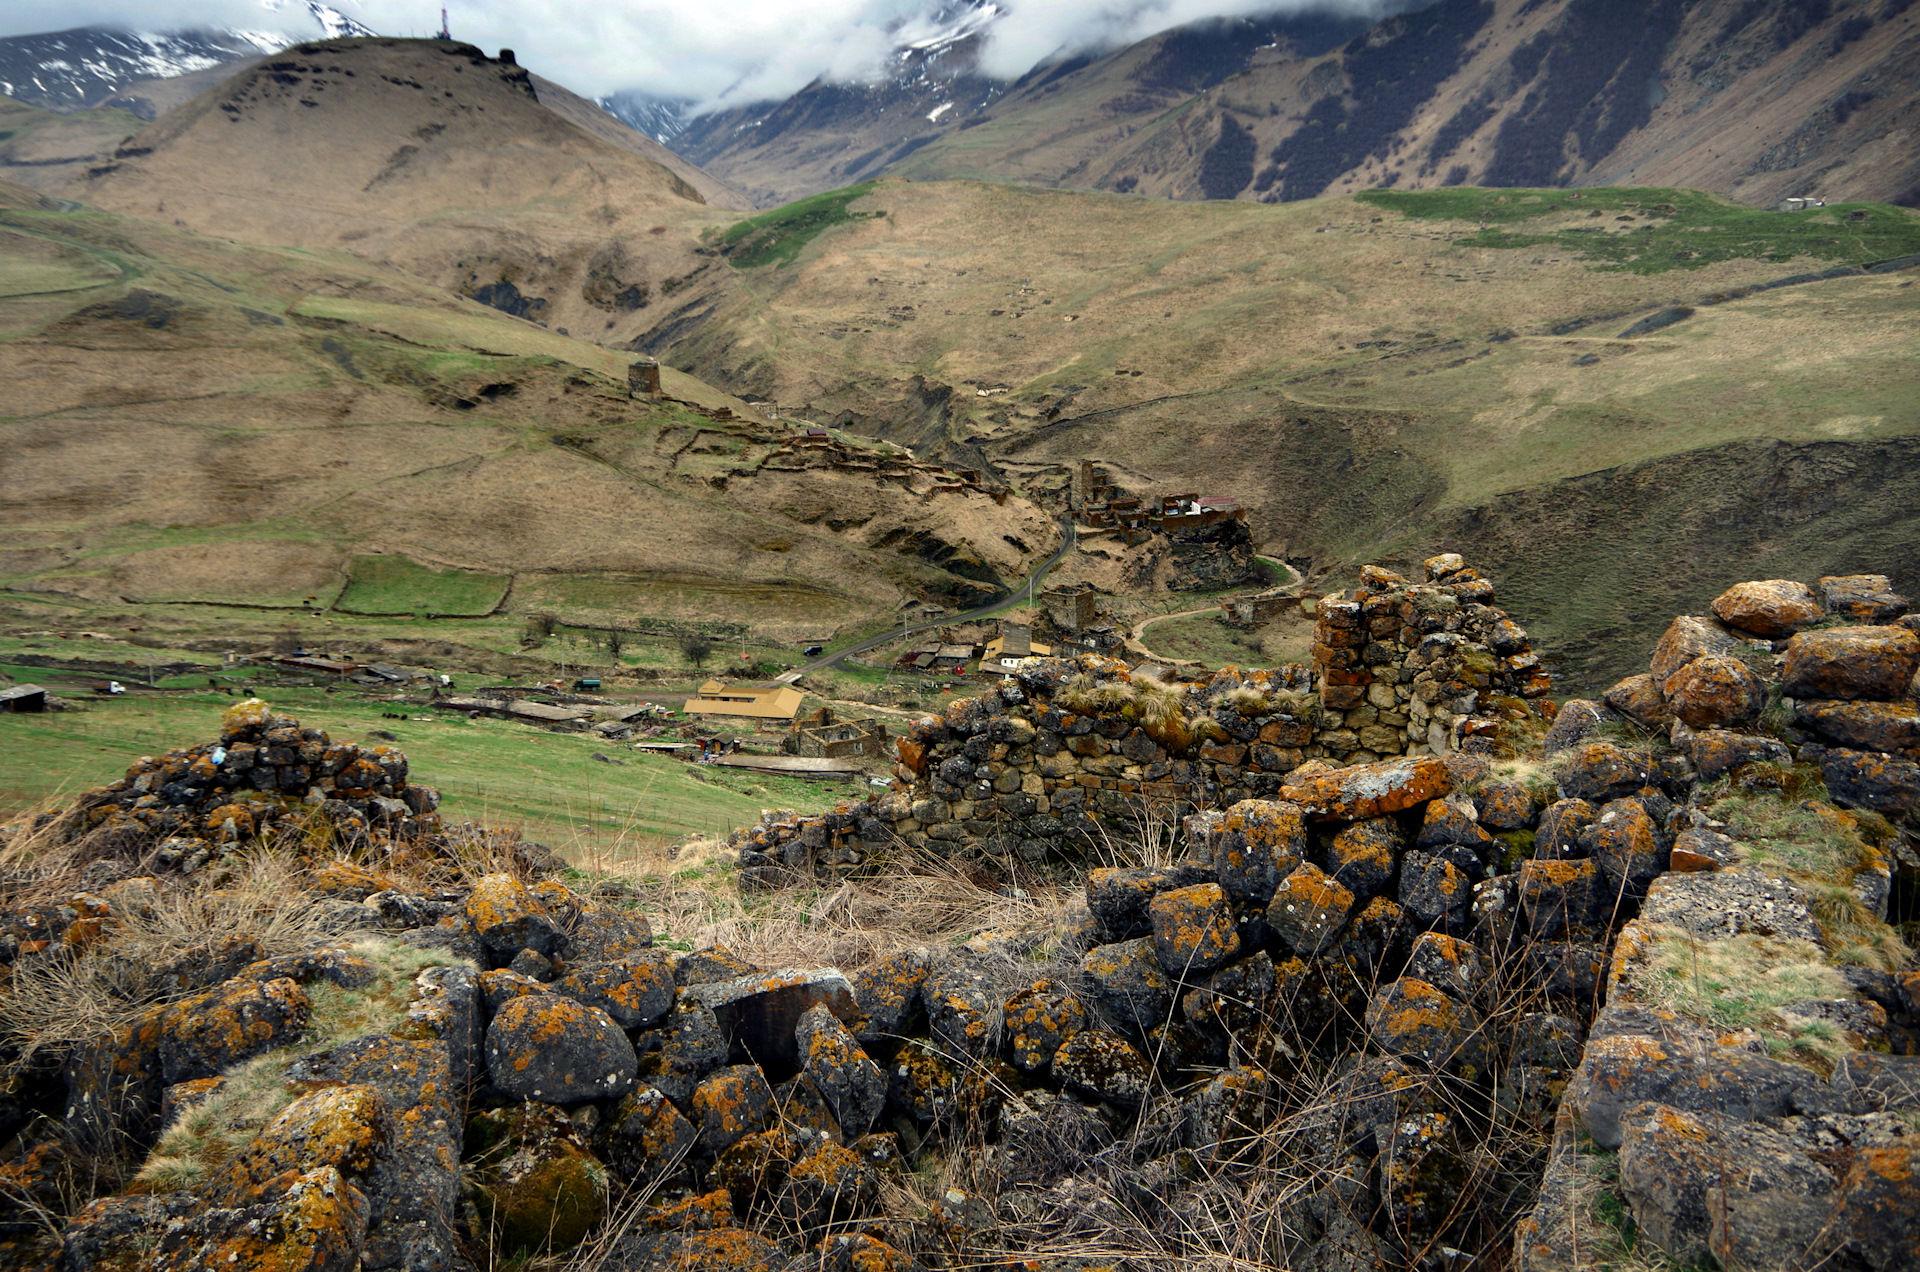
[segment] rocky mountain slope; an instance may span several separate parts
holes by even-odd
[[[675,149],[752,190],[764,207],[885,173],[911,170],[928,178],[964,176],[1088,187],[1085,152],[1112,144],[1142,122],[1178,106],[1246,67],[1252,57],[1317,56],[1366,29],[1364,21],[1312,13],[1209,21],[1170,31],[1106,56],[1082,55],[1047,61],[1009,83],[978,71],[980,45],[996,16],[995,6],[962,7],[929,38],[897,48],[886,76],[871,83],[816,82],[783,103],[760,103],[690,117],[668,140]],[[1060,104],[1100,101],[1094,118]],[[940,158],[912,158],[929,146]]]
[[[280,0],[264,6],[261,26],[158,33],[84,27],[49,33],[0,37],[0,95],[59,112],[117,103],[151,118],[153,114],[139,109],[144,85],[225,70],[230,75],[249,62],[304,39],[373,35],[374,31],[335,8],[312,0],[291,7]]]
[[[1906,200],[1920,178],[1920,154],[1910,141],[1920,82],[1920,15],[1904,0],[1445,0],[1365,29],[1315,16],[1214,22],[1169,32],[1113,54],[1053,61],[1006,85],[978,77],[963,43],[870,87],[817,83],[792,98],[698,118],[671,144],[769,203],[883,174],[998,179],[1192,199],[1294,200],[1379,186],[1673,184],[1709,189],[1764,206],[1792,193],[1847,199]]]

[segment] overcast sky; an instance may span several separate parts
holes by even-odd
[[[591,97],[632,89],[713,104],[786,97],[819,76],[855,80],[878,74],[902,34],[927,35],[940,0],[448,0],[453,36],[489,48],[514,47],[522,65]],[[985,68],[1001,76],[1015,76],[1054,52],[1123,44],[1207,16],[1319,9],[1373,14],[1412,7],[1411,0],[997,0],[1008,13],[993,24]],[[224,25],[289,30],[303,36],[313,29],[302,0],[0,0],[0,35],[19,35],[95,24],[146,32]],[[439,26],[440,0],[331,0],[332,6],[383,34],[428,35]]]

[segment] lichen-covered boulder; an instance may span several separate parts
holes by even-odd
[[[583,907],[566,932],[561,952],[571,964],[622,963],[641,955],[652,947],[653,938],[649,922],[641,911],[605,904],[590,904]]]
[[[1692,733],[1684,742],[1684,748],[1701,781],[1712,781],[1746,764],[1758,762],[1790,764],[1793,758],[1785,745],[1771,738],[1713,728]]]
[[[484,876],[474,886],[466,902],[465,913],[483,944],[496,956],[506,960],[524,948],[549,956],[559,951],[563,942],[563,935],[546,906],[517,878],[508,873]]]
[[[1872,753],[1836,748],[1821,757],[1822,775],[1834,799],[1844,805],[1898,817],[1920,808],[1920,764],[1904,756]]]
[[[710,1179],[723,1187],[737,1213],[750,1217],[757,1211],[764,1213],[765,1205],[777,1195],[791,1167],[804,1150],[804,1145],[782,1127],[773,1127],[746,1134],[717,1154]]]
[[[774,1113],[773,1093],[759,1065],[743,1064],[721,1069],[700,1083],[689,1099],[691,1119],[697,1126],[700,1147],[709,1153],[717,1153],[747,1134],[763,1127]]]
[[[495,1246],[503,1252],[562,1252],[575,1246],[606,1213],[609,1195],[609,1173],[578,1138],[564,1111],[548,1104],[531,1103],[480,1112],[468,1120],[464,1152],[470,1163],[476,1201]]]
[[[1495,831],[1512,831],[1534,826],[1540,810],[1532,791],[1520,783],[1495,781],[1485,784],[1475,798],[1480,822]]]
[[[1824,617],[1826,612],[1821,602],[1805,584],[1789,580],[1763,580],[1735,584],[1714,600],[1710,607],[1718,618],[1730,627],[1769,639],[1786,638]]]
[[[1386,1124],[1375,1134],[1381,1139],[1377,1189],[1391,1229],[1408,1242],[1424,1246],[1457,1218],[1474,1176],[1459,1141],[1455,1115],[1438,1111],[1413,1114]]]
[[[1018,991],[1003,1006],[1003,1031],[1009,1053],[1015,1066],[1027,1072],[1045,1072],[1062,1044],[1088,1026],[1087,1013],[1079,998],[1052,980],[1040,980]]]
[[[1145,1101],[1152,1077],[1152,1068],[1138,1050],[1124,1039],[1105,1030],[1091,1029],[1082,1031],[1067,1041],[1053,1059],[1052,1072],[1069,1090],[1127,1108],[1137,1107]]]
[[[1336,835],[1329,846],[1325,866],[1332,879],[1349,890],[1356,899],[1363,900],[1375,896],[1391,882],[1399,855],[1405,848],[1405,838],[1396,820],[1388,816],[1362,820],[1345,827]]]
[[[1828,613],[1866,624],[1890,623],[1905,613],[1908,607],[1908,599],[1894,591],[1890,579],[1884,575],[1852,575],[1848,576],[1825,576],[1816,580],[1815,589]]]
[[[1407,920],[1420,930],[1464,931],[1470,921],[1473,895],[1471,878],[1452,861],[1412,849],[1402,857],[1398,902]]]
[[[942,962],[930,970],[920,992],[926,1005],[933,1038],[953,1056],[986,1056],[992,1045],[991,1024],[997,998],[992,983],[983,973],[961,958],[952,958]]]
[[[1920,1144],[1910,1137],[1900,1141],[1861,1146],[1846,1169],[1833,1229],[1845,1240],[1848,1254],[1874,1272],[1888,1272],[1920,1266],[1920,1226],[1913,1219],[1920,1211]]]
[[[1162,892],[1209,881],[1208,871],[1189,865],[1166,868],[1097,868],[1089,872],[1085,887],[1086,902],[1106,940],[1117,941],[1151,934],[1152,926],[1149,908],[1154,897]]]
[[[1606,913],[1611,899],[1605,894],[1597,864],[1590,858],[1567,860],[1532,860],[1522,863],[1519,887],[1521,905],[1531,935],[1542,940],[1558,937],[1570,929],[1584,929],[1596,923]]]
[[[1150,936],[1095,947],[1082,957],[1081,968],[1087,978],[1086,988],[1094,1007],[1122,1026],[1143,1034],[1169,1018],[1173,1002],[1173,985],[1157,958]]]
[[[1312,816],[1352,821],[1394,813],[1446,795],[1452,790],[1452,778],[1444,761],[1436,757],[1426,756],[1384,760],[1316,775],[1299,784],[1282,786],[1282,798],[1299,805]]]
[[[842,1023],[823,1004],[806,1011],[796,1028],[796,1044],[802,1060],[802,1072],[811,1080],[847,1140],[856,1139],[870,1131],[882,1112],[887,1090],[886,1077]]]
[[[782,1217],[809,1233],[822,1231],[831,1224],[861,1220],[871,1213],[877,1202],[879,1186],[878,1173],[857,1151],[824,1140],[815,1144],[788,1172],[777,1206]]]
[[[1814,1268],[1831,1258],[1845,1238],[1831,1223],[1836,1181],[1830,1172],[1798,1150],[1786,1136],[1769,1128],[1706,1111],[1690,1113],[1660,1103],[1642,1103],[1628,1110],[1621,1121],[1620,1188],[1643,1235],[1677,1262],[1692,1264],[1709,1255],[1724,1267]]]
[[[1356,898],[1352,892],[1311,863],[1302,863],[1283,881],[1268,908],[1267,920],[1274,933],[1295,953],[1304,959],[1314,957],[1337,943]]]
[[[909,1254],[865,1233],[832,1235],[822,1240],[816,1251],[823,1272],[921,1272],[922,1265]]]
[[[1664,732],[1671,726],[1674,716],[1656,678],[1648,672],[1622,679],[1606,691],[1602,698],[1607,706],[1627,717],[1643,728],[1651,731]]]
[[[1426,932],[1415,938],[1407,967],[1407,975],[1425,981],[1460,1001],[1471,1001],[1487,981],[1488,969],[1478,949],[1470,942],[1438,932]]]
[[[1690,828],[1677,835],[1670,853],[1669,870],[1678,873],[1711,872],[1736,864],[1739,859],[1737,844],[1729,836],[1702,828]]]
[[[657,1029],[639,1035],[643,1043],[639,1060],[639,1079],[660,1090],[677,1105],[684,1108],[697,1083],[726,1063],[731,1049],[712,1011],[696,1003],[679,1003]]]
[[[328,1165],[352,1180],[367,1174],[390,1141],[392,1112],[386,1099],[370,1085],[354,1084],[322,1089],[298,1098],[278,1115],[239,1152],[210,1175],[202,1189],[209,1204],[224,1206],[245,1206],[273,1199],[261,1190],[276,1179]]]
[[[618,1098],[633,1087],[638,1062],[629,1039],[606,1013],[557,994],[532,994],[505,1003],[488,1028],[485,1042],[488,1077],[494,1086],[515,1098],[563,1105],[590,1099]]]
[[[649,1027],[663,1018],[674,1003],[676,989],[671,959],[666,954],[641,950],[618,962],[577,965],[553,985],[556,992],[603,1011],[624,1029]]]
[[[1858,701],[1840,702],[1815,700],[1800,703],[1796,714],[1797,723],[1837,745],[1862,751],[1915,753],[1920,750],[1920,711],[1910,699],[1897,702]]]
[[[1551,724],[1541,743],[1543,754],[1550,756],[1584,745],[1595,730],[1605,724],[1618,721],[1620,717],[1611,709],[1603,704],[1581,699],[1569,699],[1554,713]]]
[[[1450,1070],[1471,1081],[1486,1071],[1488,1044],[1481,1019],[1472,1008],[1455,1001],[1427,982],[1404,976],[1376,992],[1367,1010],[1366,1023],[1369,1033],[1386,1053],[1416,1058],[1434,1070]]]
[[[1564,799],[1555,802],[1542,811],[1534,842],[1534,855],[1542,860],[1586,856],[1586,836],[1597,816],[1597,809],[1586,799]]]
[[[1801,632],[1788,642],[1782,685],[1783,694],[1795,698],[1896,700],[1906,695],[1920,664],[1920,635],[1898,626],[1859,626]]]
[[[1635,799],[1619,799],[1606,804],[1601,810],[1588,838],[1591,859],[1599,866],[1608,892],[1637,902],[1645,896],[1647,888],[1667,867],[1667,851],[1661,843],[1657,827],[1641,802]]]
[[[1673,619],[1650,658],[1650,671],[1665,693],[1670,678],[1695,659],[1708,655],[1732,656],[1740,649],[1740,643],[1716,619],[1698,616],[1680,616]]]
[[[1220,824],[1211,857],[1216,881],[1237,904],[1264,906],[1280,881],[1302,860],[1309,846],[1302,810],[1295,804],[1267,800],[1242,800],[1231,806]]]
[[[1618,1033],[1599,1037],[1597,1027],[1565,1098],[1599,1148],[1619,1148],[1628,1111],[1638,1103],[1666,1103],[1684,1113],[1715,1113],[1742,1121],[1844,1110],[1847,1100],[1806,1068],[1734,1047],[1711,1046],[1702,1054],[1685,1042],[1644,1033]]]
[[[1766,699],[1765,683],[1735,655],[1705,654],[1687,663],[1664,681],[1667,703],[1676,717],[1693,729],[1723,728],[1748,724],[1757,719]]]
[[[931,1046],[917,1040],[909,1040],[895,1055],[888,1067],[889,1088],[888,1099],[891,1104],[923,1123],[941,1122],[953,1112],[958,1083],[952,1067],[944,1056]]]
[[[631,1183],[648,1183],[677,1174],[695,1148],[698,1136],[695,1128],[660,1090],[643,1084],[622,1099],[601,1126],[595,1140],[601,1156]]]
[[[1565,797],[1599,803],[1629,795],[1656,781],[1657,775],[1651,763],[1645,756],[1612,743],[1598,742],[1586,744],[1577,749],[1561,775],[1559,785]]]
[[[170,1084],[214,1075],[236,1063],[295,1040],[306,1027],[312,1013],[312,1001],[302,987],[289,977],[266,981],[230,980],[212,991],[175,1003],[165,1016],[158,1047],[163,1083]]]
[[[900,1037],[906,1030],[915,1012],[921,1008],[921,992],[928,970],[928,961],[924,950],[907,950],[873,964],[857,973],[851,985],[861,1014],[850,1026],[863,1046]]]
[[[202,1272],[206,1269],[248,1268],[290,1272],[356,1272],[369,1221],[368,1200],[333,1168],[323,1166],[298,1174],[275,1200],[238,1208],[204,1208],[151,1233],[138,1267],[144,1272]]]
[[[1206,883],[1156,894],[1149,906],[1154,952],[1167,974],[1177,977],[1210,971],[1234,957],[1241,949],[1237,927],[1224,890],[1218,883]]]

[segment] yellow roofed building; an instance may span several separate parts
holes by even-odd
[[[689,697],[684,709],[687,713],[741,716],[753,718],[791,720],[802,704],[805,695],[799,689],[789,686],[762,689],[728,686],[717,680],[711,680],[701,686],[697,694]]]

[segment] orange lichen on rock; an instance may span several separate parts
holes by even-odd
[[[1444,761],[1432,755],[1385,760],[1337,770],[1283,786],[1281,796],[1318,817],[1345,820],[1359,820],[1401,811],[1450,793],[1454,784]]]

